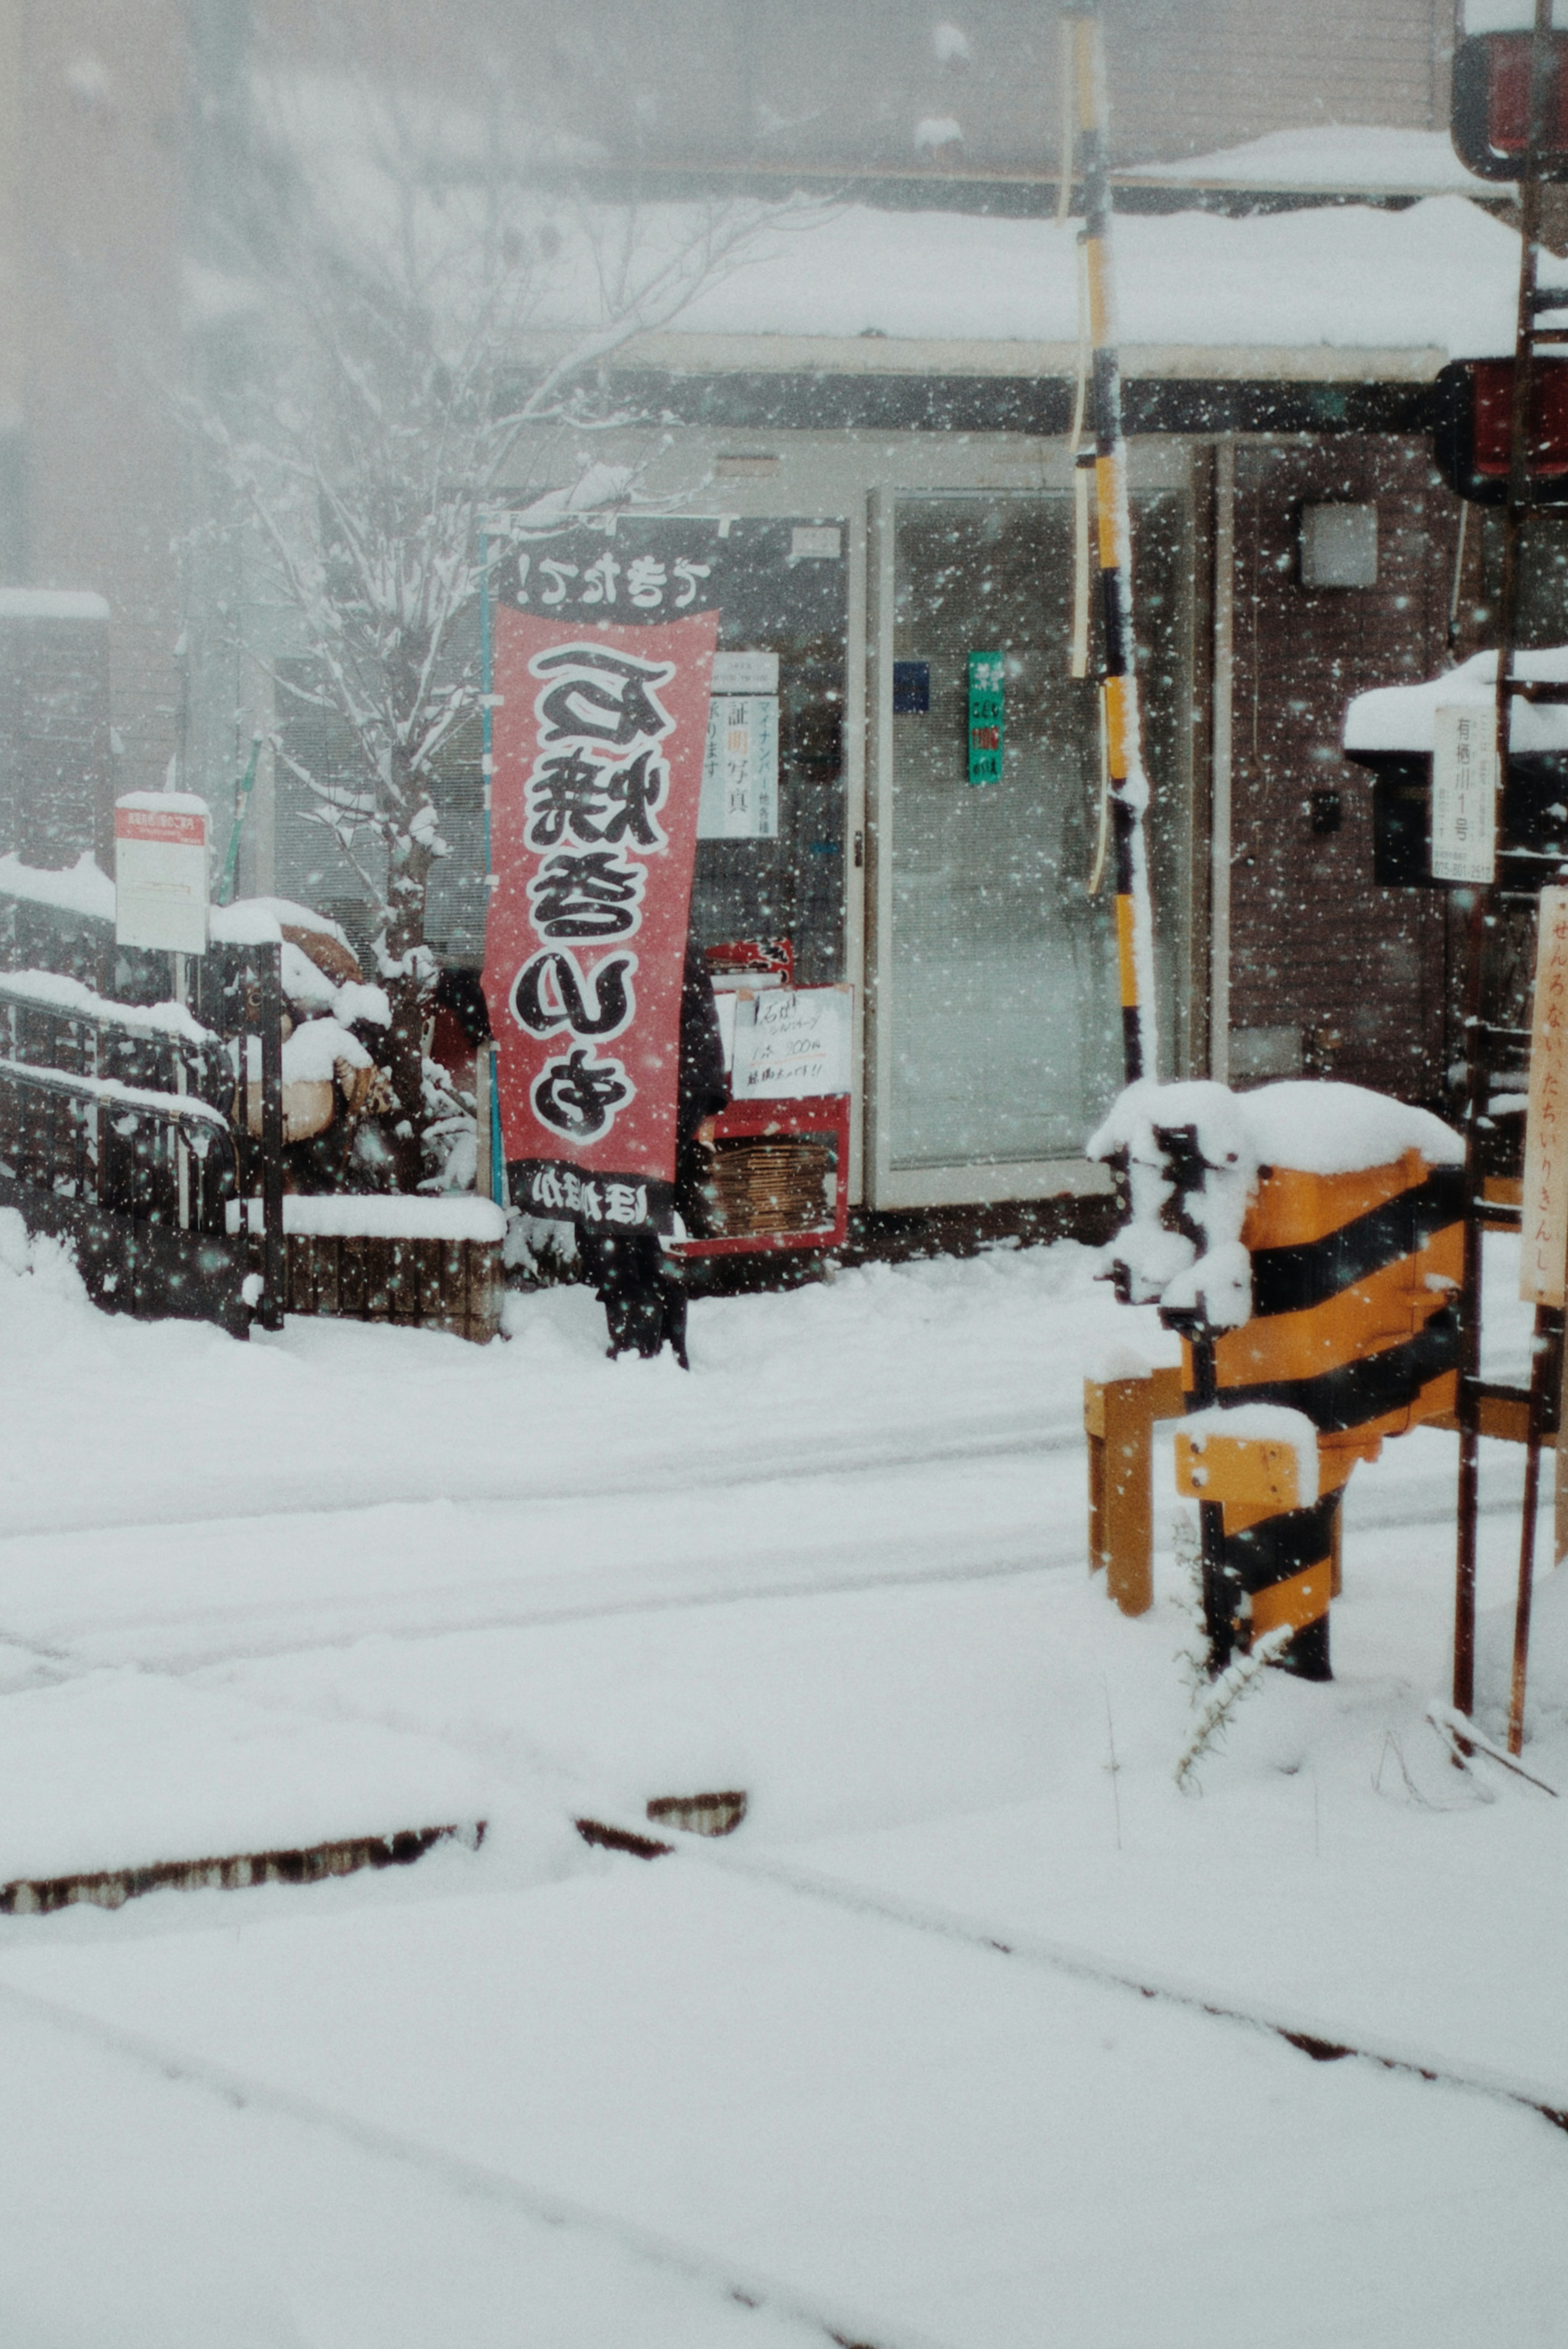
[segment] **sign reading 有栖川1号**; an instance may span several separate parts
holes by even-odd
[[[971,786],[1001,782],[1003,775],[1004,730],[1004,660],[1001,652],[972,652],[968,657],[968,743],[967,781]]]
[[[1440,706],[1435,710],[1431,794],[1431,868],[1433,879],[1488,886],[1495,879],[1499,769],[1496,746],[1496,716],[1491,704]]]

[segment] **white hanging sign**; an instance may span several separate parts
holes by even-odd
[[[120,946],[201,955],[208,947],[208,810],[205,802],[191,793],[141,792],[126,794],[116,802],[116,937]]]
[[[1497,759],[1495,710],[1488,704],[1439,706],[1435,712],[1431,797],[1431,853],[1433,879],[1487,886],[1495,879],[1499,763]]]
[[[733,1101],[839,1096],[851,1091],[852,988],[842,986],[739,992],[737,999],[731,1084]]]
[[[1563,1307],[1568,1269],[1568,887],[1550,886],[1541,890],[1522,1192],[1521,1296],[1525,1301],[1553,1308]]]
[[[711,700],[697,829],[698,838],[770,839],[777,836],[779,761],[778,700],[774,693],[716,694]]]

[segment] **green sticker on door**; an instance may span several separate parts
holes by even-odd
[[[998,783],[1002,779],[1004,743],[1004,663],[1001,652],[975,652],[968,656],[968,783],[973,786]]]

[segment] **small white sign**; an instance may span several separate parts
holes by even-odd
[[[196,955],[206,952],[208,942],[208,812],[205,802],[189,793],[132,792],[116,802],[116,935],[119,945]]]
[[[778,694],[779,657],[776,652],[761,650],[718,651],[714,657],[711,688],[714,695]]]
[[[1432,873],[1434,879],[1486,885],[1495,879],[1499,766],[1497,758],[1495,713],[1488,704],[1439,706],[1435,712],[1431,799]]]
[[[796,525],[792,528],[790,557],[792,561],[820,559],[840,560],[841,556],[841,528],[837,525]]]
[[[779,737],[777,697],[765,692],[716,696],[711,700],[697,826],[698,838],[775,838],[778,831]]]
[[[731,1091],[732,1100],[789,1099],[842,1095],[851,1090],[852,1025],[852,988],[844,985],[812,988],[783,988],[753,994],[743,989],[737,998]]]

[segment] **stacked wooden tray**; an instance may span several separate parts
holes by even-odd
[[[829,1142],[811,1136],[781,1135],[722,1140],[716,1145],[711,1179],[712,1210],[716,1235],[728,1237],[820,1229],[833,1222],[834,1148]]]

